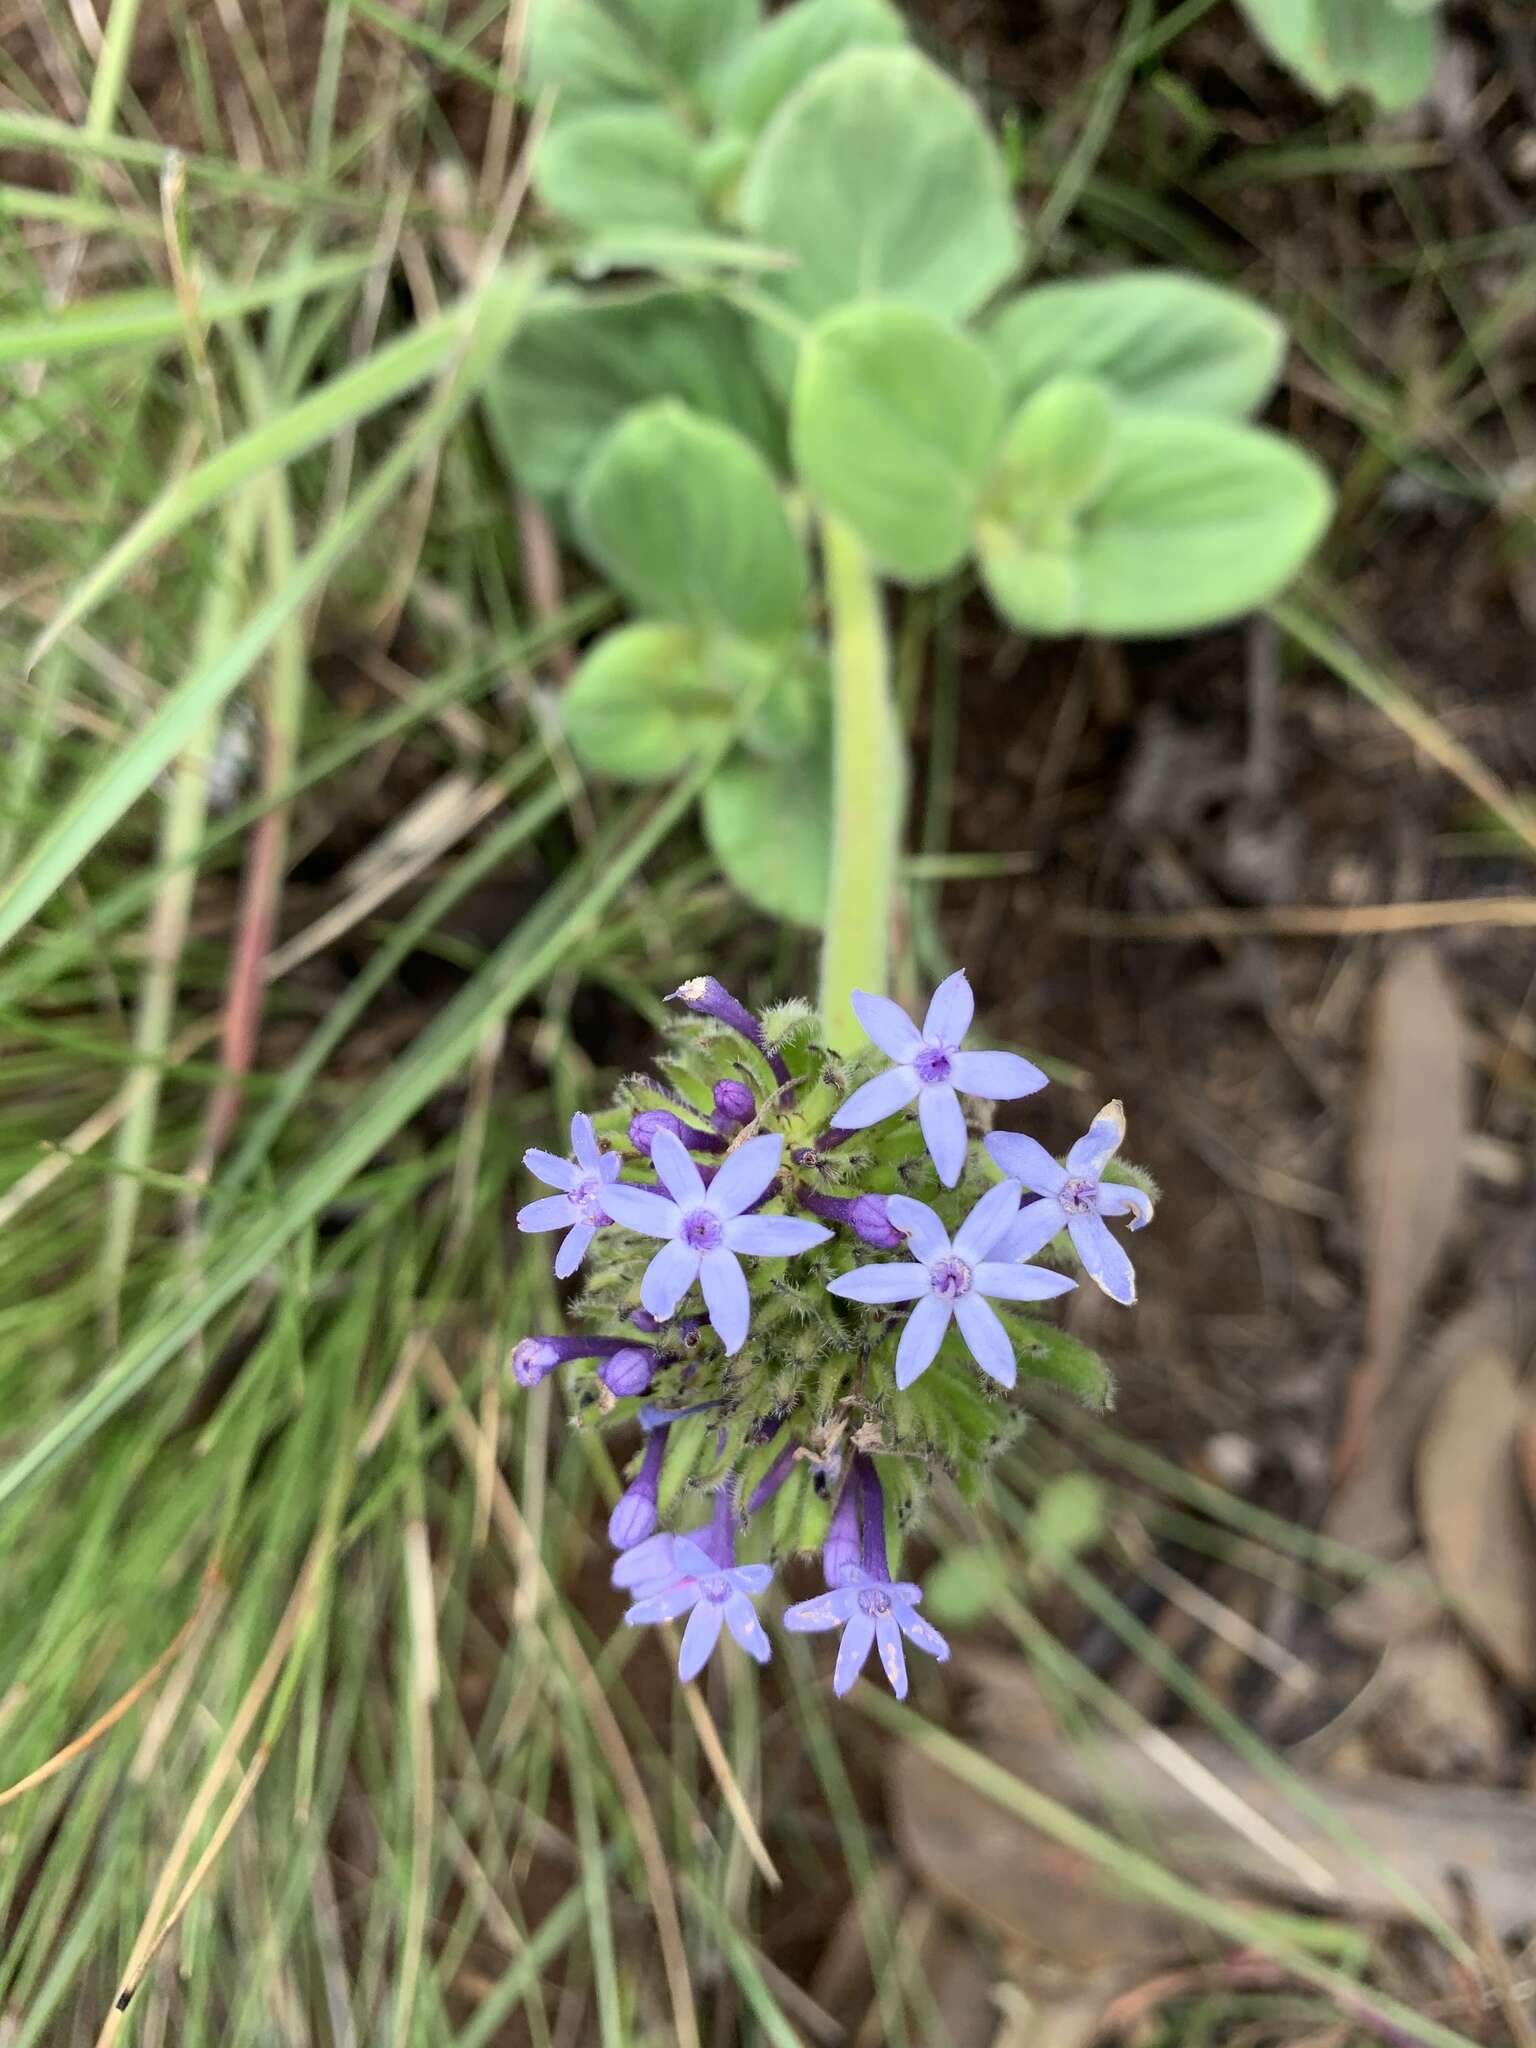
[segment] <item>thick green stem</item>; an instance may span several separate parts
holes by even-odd
[[[832,840],[829,897],[825,920],[821,981],[821,1006],[831,1046],[847,1051],[859,1042],[859,1030],[849,1002],[853,988],[885,993],[888,983],[898,861],[898,844],[905,797],[905,760],[891,690],[889,652],[881,592],[862,546],[848,529],[829,518],[822,528],[826,586],[831,623],[833,678]]]

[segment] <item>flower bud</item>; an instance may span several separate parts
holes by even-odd
[[[599,1368],[598,1377],[606,1389],[617,1398],[627,1398],[642,1395],[649,1389],[655,1370],[655,1355],[649,1347],[626,1346],[609,1356]]]
[[[666,999],[682,1002],[693,1014],[710,1016],[734,1029],[763,1053],[777,1081],[782,1085],[789,1081],[789,1072],[781,1057],[766,1048],[760,1026],[751,1013],[712,976],[700,976],[685,982]]]
[[[802,1205],[823,1219],[840,1224],[849,1229],[864,1242],[877,1249],[895,1250],[907,1241],[889,1220],[885,1197],[870,1192],[847,1198],[810,1193],[800,1195]]]
[[[709,1152],[721,1152],[726,1149],[727,1139],[717,1131],[699,1129],[686,1124],[672,1112],[654,1109],[637,1112],[630,1120],[629,1139],[641,1153],[649,1158],[658,1131],[665,1130],[671,1132],[685,1148]]]
[[[659,1485],[668,1432],[664,1426],[649,1433],[640,1471],[621,1496],[611,1513],[608,1533],[613,1546],[621,1551],[633,1549],[653,1534],[658,1517]]]
[[[508,1363],[516,1383],[525,1389],[533,1389],[561,1364],[577,1359],[592,1358],[607,1358],[625,1348],[624,1340],[620,1339],[579,1335],[570,1337],[532,1336],[523,1338],[513,1347]]]
[[[739,1081],[727,1079],[716,1083],[713,1092],[715,1108],[713,1120],[715,1129],[728,1136],[737,1128],[751,1121],[756,1113],[756,1103],[752,1091],[746,1084]]]

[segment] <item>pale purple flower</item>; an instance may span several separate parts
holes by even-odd
[[[596,1231],[612,1220],[607,1204],[607,1191],[617,1181],[622,1161],[617,1153],[603,1151],[597,1141],[590,1119],[579,1112],[572,1117],[571,1136],[574,1162],[533,1147],[524,1152],[524,1164],[537,1179],[560,1190],[559,1194],[538,1199],[520,1209],[516,1219],[518,1229],[531,1233],[566,1230],[554,1263],[557,1277],[566,1278],[579,1267]]]
[[[1086,1134],[1075,1142],[1061,1165],[1037,1141],[1021,1133],[1000,1132],[986,1139],[988,1152],[1010,1179],[1042,1198],[1024,1207],[994,1250],[994,1257],[1003,1261],[1029,1260],[1065,1228],[1086,1272],[1110,1298],[1127,1307],[1137,1300],[1132,1263],[1102,1219],[1129,1215],[1131,1230],[1143,1228],[1152,1218],[1153,1202],[1141,1188],[1102,1179],[1103,1169],[1123,1141],[1126,1117],[1118,1099],[1099,1110]]]
[[[865,1665],[871,1647],[878,1644],[880,1662],[898,1700],[906,1697],[908,1682],[902,1636],[941,1662],[951,1654],[946,1640],[916,1613],[922,1590],[913,1583],[891,1583],[885,1545],[883,1497],[873,1465],[862,1457],[853,1468],[829,1533],[824,1559],[829,1592],[787,1608],[782,1620],[791,1632],[808,1633],[842,1629],[834,1675],[834,1692],[839,1698],[849,1691]],[[863,1492],[864,1532],[860,1562],[851,1561],[849,1537],[858,1493]]]
[[[750,1318],[749,1288],[737,1256],[782,1257],[797,1255],[832,1235],[822,1226],[790,1217],[745,1214],[770,1186],[778,1169],[783,1139],[775,1133],[748,1139],[727,1157],[706,1187],[698,1168],[674,1134],[662,1129],[656,1134],[651,1158],[667,1194],[626,1185],[612,1187],[605,1196],[614,1220],[635,1231],[667,1240],[648,1266],[641,1284],[641,1303],[652,1316],[668,1319],[697,1279],[700,1283],[709,1319],[727,1355],[733,1355],[746,1339]]]
[[[664,1130],[671,1132],[686,1148],[713,1153],[724,1152],[728,1138],[713,1129],[706,1130],[687,1124],[673,1112],[657,1109],[648,1109],[636,1113],[631,1119],[628,1132],[631,1143],[644,1155],[651,1156],[657,1131]]]
[[[608,1527],[610,1540],[616,1549],[628,1552],[643,1543],[654,1533],[658,1516],[659,1488],[668,1432],[664,1424],[648,1433],[640,1470],[622,1494],[611,1513]]]
[[[890,1221],[885,1197],[868,1192],[852,1197],[838,1197],[806,1191],[799,1196],[802,1205],[827,1221],[838,1223],[849,1229],[864,1242],[878,1249],[889,1250],[898,1248],[906,1240]]]
[[[685,981],[665,999],[680,1002],[694,1014],[709,1016],[724,1023],[745,1038],[762,1054],[780,1085],[787,1084],[790,1078],[789,1071],[782,1058],[767,1047],[760,1025],[748,1010],[714,976],[701,976]]]
[[[1015,1301],[1042,1300],[1068,1291],[1076,1284],[1062,1273],[994,1258],[993,1249],[1018,1213],[1018,1184],[1007,1180],[980,1197],[952,1240],[937,1214],[925,1204],[904,1196],[891,1196],[886,1204],[891,1221],[907,1236],[915,1261],[858,1266],[828,1284],[832,1294],[871,1305],[914,1300],[916,1304],[903,1330],[896,1356],[896,1385],[904,1390],[932,1363],[953,1319],[979,1368],[1006,1388],[1015,1385],[1016,1365],[1010,1334],[986,1297]]]
[[[990,1100],[1010,1100],[1031,1094],[1047,1084],[1044,1072],[1017,1054],[963,1051],[963,1041],[973,1019],[974,1001],[965,972],[960,969],[941,982],[928,1007],[921,1033],[901,1006],[885,997],[854,990],[850,1002],[870,1039],[894,1064],[859,1088],[830,1118],[835,1129],[861,1129],[894,1115],[916,1100],[924,1139],[943,1185],[954,1187],[964,1167],[967,1145],[966,1122],[957,1096],[961,1093]]]
[[[623,1618],[631,1625],[655,1624],[689,1615],[679,1655],[679,1678],[687,1683],[701,1671],[725,1628],[759,1664],[768,1662],[771,1646],[751,1602],[769,1586],[773,1573],[767,1564],[737,1566],[734,1561],[734,1513],[727,1489],[721,1489],[711,1524],[686,1535],[654,1536],[623,1555],[614,1568],[613,1581],[638,1596]]]
[[[629,1351],[645,1350],[628,1340],[579,1334],[565,1337],[538,1335],[523,1338],[514,1345],[508,1362],[517,1384],[525,1389],[532,1389],[560,1365],[575,1360],[599,1358],[607,1362]]]

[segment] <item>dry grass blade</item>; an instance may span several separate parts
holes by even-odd
[[[1441,1584],[1468,1628],[1507,1677],[1529,1694],[1536,1691],[1536,1536],[1525,1502],[1516,1453],[1518,1434],[1531,1417],[1531,1400],[1506,1357],[1490,1349],[1470,1359],[1445,1389],[1420,1448],[1417,1469],[1419,1511],[1430,1559]]]
[[[1345,1477],[1359,1458],[1377,1402],[1399,1366],[1404,1342],[1435,1272],[1458,1201],[1467,1116],[1462,1017],[1454,991],[1432,948],[1417,944],[1392,960],[1378,987],[1372,1009],[1366,1075],[1355,1139],[1354,1174],[1362,1222],[1366,1288],[1364,1352],[1351,1389],[1335,1457],[1335,1472]]]

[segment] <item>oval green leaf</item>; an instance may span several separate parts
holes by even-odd
[[[1041,633],[1082,632],[1135,637],[1185,632],[1239,616],[1278,594],[1298,571],[1326,528],[1333,497],[1327,476],[1301,449],[1264,430],[1199,415],[1123,413],[1117,427],[1112,475],[1100,493],[1065,532],[1058,516],[1045,533],[1013,532],[1009,541],[993,525],[979,536],[982,570],[996,603],[1016,624]],[[1037,603],[1026,557],[1032,545],[1068,567],[1067,579],[1054,567],[1042,579]]]
[[[1247,16],[1272,53],[1321,98],[1333,101],[1355,87],[1371,94],[1385,110],[1400,110],[1423,97],[1432,82],[1437,55],[1437,30],[1433,14],[1425,8],[1404,6],[1401,0],[1239,0]]]
[[[741,49],[721,81],[717,111],[722,122],[748,136],[759,134],[777,109],[806,78],[850,48],[892,46],[906,41],[906,25],[890,0],[799,0],[771,18]]]
[[[766,462],[739,433],[668,399],[635,409],[606,436],[580,480],[575,497],[576,526],[585,549],[638,608],[670,621],[719,626],[748,638],[768,638],[791,630],[801,619],[808,594],[805,558]]]
[[[703,170],[699,145],[663,109],[646,107],[603,108],[562,122],[547,136],[535,156],[533,178],[537,194],[550,209],[583,227],[599,230],[646,226],[695,231],[710,224],[701,195]]]
[[[1001,398],[995,375],[981,347],[930,313],[890,304],[850,306],[830,315],[812,330],[801,351],[793,390],[791,436],[795,468],[818,503],[853,526],[881,571],[908,582],[929,582],[951,571],[966,553],[980,487],[996,453],[1001,426]]]
[[[744,224],[758,239],[784,247],[800,261],[770,286],[792,309],[808,318],[853,299],[886,298],[963,320],[1017,268],[1022,246],[1002,158],[971,97],[918,54],[907,49],[855,49],[819,69],[785,101],[759,140],[742,186]]]
[[[729,643],[690,627],[644,621],[607,632],[588,650],[560,700],[561,722],[577,760],[588,773],[619,781],[642,782],[666,779],[682,771],[735,714],[745,678]]]
[[[1241,295],[1181,273],[1149,270],[1078,282],[1048,284],[1029,290],[1005,304],[986,326],[985,338],[1011,401],[1020,401],[1062,374],[1100,377],[1119,395],[1143,405],[1243,418],[1263,403],[1274,388],[1284,349],[1284,329],[1268,312]]]
[[[829,884],[831,828],[831,786],[828,748],[823,744],[796,761],[762,760],[743,753],[734,754],[706,785],[701,807],[705,837],[726,878],[756,907],[777,918],[815,930],[824,922]]]
[[[567,492],[605,434],[634,406],[663,396],[681,399],[699,413],[729,422],[774,461],[783,449],[777,410],[764,384],[742,317],[715,297],[670,290],[604,297],[568,290],[547,292],[524,324],[486,396],[486,412],[493,439],[508,469],[527,487],[547,497]]]
[[[1070,512],[1093,497],[1106,478],[1113,456],[1116,408],[1108,387],[1095,378],[1067,376],[1053,380],[1022,405],[1007,428],[999,462],[987,489],[989,502],[995,498],[1009,513]]]
[[[529,23],[526,81],[535,92],[557,90],[557,125],[579,111],[626,102],[661,104],[701,91],[756,28],[760,17],[759,0],[644,0],[643,6],[622,0],[534,0]]]

